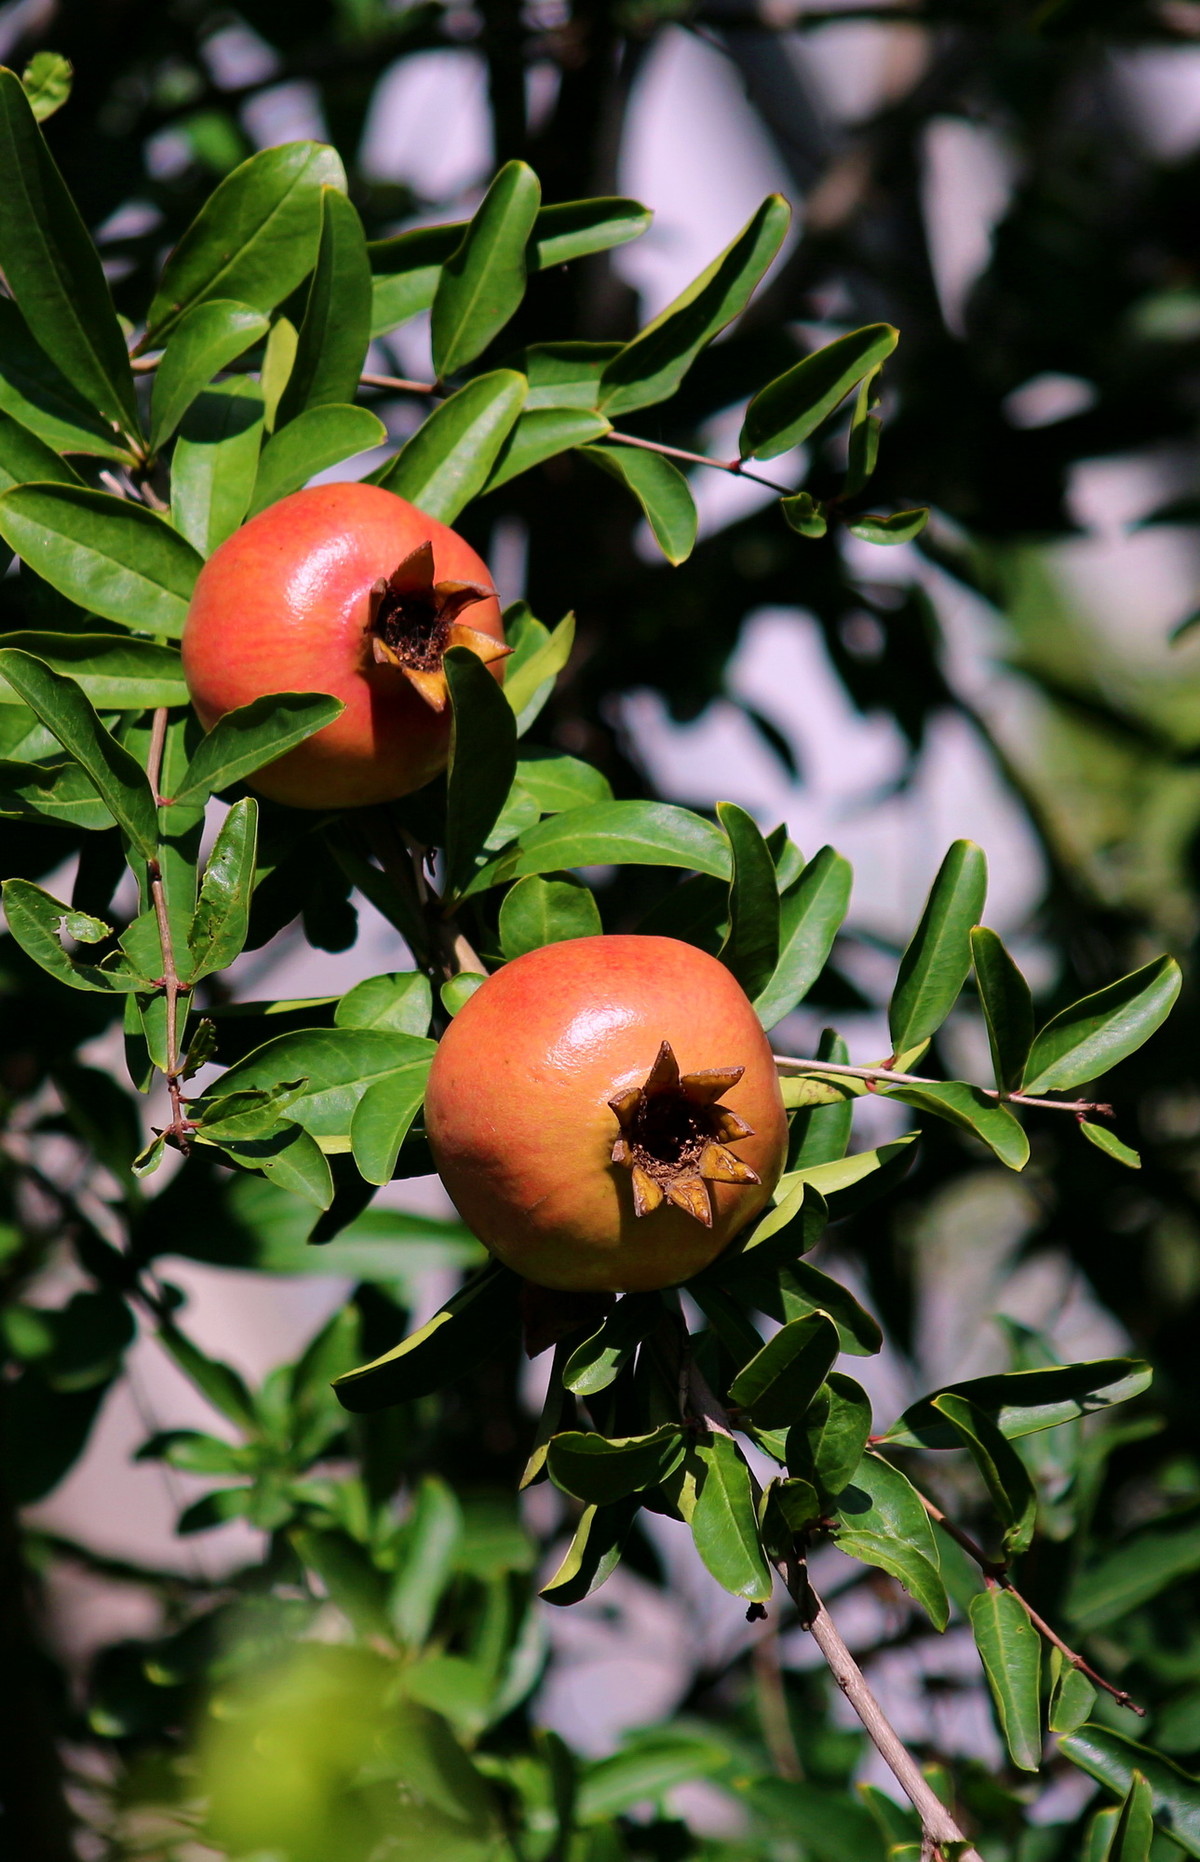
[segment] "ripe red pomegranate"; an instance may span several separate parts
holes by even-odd
[[[196,583],[183,636],[183,666],[193,704],[206,730],[226,713],[266,694],[285,691],[323,691],[344,701],[346,709],[335,721],[252,776],[252,786],[271,798],[302,808],[338,809],[395,799],[422,786],[446,765],[451,720],[442,661],[448,646],[465,645],[495,667],[506,652],[500,608],[485,563],[456,532],[387,490],[360,483],[338,483],[302,490],[267,508],[226,540],[206,563]]]
[[[787,1155],[786,1119],[771,1050],[746,995],[723,964],[691,945],[662,937],[613,935],[557,943],[519,957],[488,979],[462,1007],[438,1046],[425,1100],[426,1125],[437,1169],[466,1223],[495,1254],[534,1284],[567,1290],[649,1290],[681,1282],[704,1267],[769,1200]]]

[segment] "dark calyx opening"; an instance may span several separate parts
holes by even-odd
[[[629,1089],[609,1101],[620,1131],[612,1149],[612,1161],[631,1170],[635,1214],[643,1217],[667,1201],[709,1228],[713,1221],[712,1184],[758,1184],[759,1176],[728,1147],[753,1133],[743,1119],[717,1101],[742,1078],[742,1067],[718,1068],[681,1076],[671,1045],[664,1041],[643,1086]]]
[[[436,671],[444,659],[453,614],[440,602],[435,588],[398,592],[388,583],[380,594],[371,625],[371,632],[400,659],[417,670]]]
[[[644,1094],[633,1118],[630,1139],[637,1161],[652,1176],[665,1179],[678,1174],[681,1166],[697,1162],[705,1147],[717,1134],[709,1108],[696,1105],[680,1092],[665,1091],[652,1096]]]

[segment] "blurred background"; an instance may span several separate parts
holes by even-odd
[[[76,87],[47,137],[103,252],[120,306],[142,301],[146,279],[218,180],[255,148],[311,136],[337,145],[370,238],[471,213],[497,163],[519,155],[537,168],[547,200],[628,193],[654,210],[652,229],[634,245],[536,278],[511,337],[625,338],[682,290],[773,189],[795,210],[790,242],[748,312],[695,366],[680,397],[630,423],[649,438],[727,458],[752,386],[842,330],[882,318],[902,332],[885,380],[878,501],[933,507],[920,543],[882,550],[843,535],[811,542],[788,531],[768,491],[694,469],[702,542],[683,568],[667,567],[620,492],[568,455],[473,506],[465,525],[509,602],[523,597],[547,624],[576,609],[579,645],[537,735],[600,764],[620,795],[657,795],[703,809],[731,798],[812,852],[829,841],[855,866],[854,906],[829,968],[775,1045],[805,1055],[831,1023],[865,1064],[888,1050],[883,1006],[896,958],[949,840],[976,838],[991,862],[989,912],[1049,1009],[1169,948],[1188,965],[1197,929],[1200,715],[1200,8],[1193,0],[917,0],[896,6],[736,0],[243,0],[17,0],[0,7],[0,59],[18,69],[42,47],[72,59]],[[1199,1463],[1200,1109],[1193,991],[1163,1032],[1113,1079],[1119,1130],[1145,1157],[1137,1177],[1036,1119],[1031,1171],[1013,1179],[940,1125],[891,1199],[839,1224],[824,1252],[886,1324],[885,1353],[853,1364],[884,1422],[931,1382],[1019,1364],[1135,1351],[1158,1371],[1148,1407],[1041,1468],[1052,1541],[1032,1582],[1070,1613],[1073,1541],[1085,1516],[1110,1559],[1166,1530],[1176,1551],[1112,1613],[1075,1611],[1119,1680],[1153,1703],[1152,1739],[1187,1765],[1200,1757]],[[660,1518],[605,1588],[569,1612],[536,1606],[536,1689],[521,1711],[593,1760],[672,1718],[726,1738],[716,1760],[632,1814],[629,1854],[754,1854],[851,1862],[852,1838],[778,1815],[743,1782],[772,1764],[812,1808],[856,1779],[883,1785],[799,1630],[750,1628],[694,1560],[684,1528]],[[157,1719],[127,1677],[200,1600],[264,1560],[270,1533],[245,1521],[175,1523],[212,1481],[133,1456],[156,1432],[214,1426],[211,1408],[148,1336],[101,1391],[85,1442],[24,1513],[44,1580],[44,1631],[92,1855],[214,1856],[214,1849],[112,1820],[112,1780],[180,1739],[179,1685]],[[363,1279],[420,1324],[475,1255],[434,1179],[394,1184],[314,1262],[284,1221],[213,1229],[185,1211],[160,1271],[185,1297],[189,1335],[255,1383],[297,1354]],[[1066,1858],[1093,1786],[1069,1768],[1032,1788],[997,1778],[1002,1754],[966,1628],[932,1637],[893,1587],[827,1549],[816,1573],[901,1731],[928,1755],[964,1761],[997,1857]],[[227,979],[238,997],[331,995],[407,960],[393,930],[361,903],[356,921],[331,868],[299,914],[283,911]],[[511,1434],[488,1446],[468,1412],[424,1438],[421,1466],[481,1501],[512,1488],[545,1387],[543,1362],[504,1366]],[[552,1568],[564,1521],[553,1489],[532,1488],[502,1563]],[[372,351],[375,373],[428,379],[427,319],[416,317]],[[655,901],[651,877],[596,875],[610,924],[636,924]],[[983,1025],[968,1007],[941,1035],[945,1065],[984,1078]],[[83,1281],[55,1248],[27,1301],[60,1307]],[[837,436],[826,453],[775,462],[819,496],[835,486]],[[857,1138],[893,1137],[904,1109],[869,1105]],[[396,438],[416,424],[414,403],[380,394],[377,407]],[[26,826],[4,824],[13,870],[34,870]],[[121,1051],[105,1035],[81,1059],[116,1071]]]

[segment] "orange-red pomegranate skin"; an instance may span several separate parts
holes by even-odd
[[[340,718],[253,775],[252,786],[274,799],[301,808],[330,809],[372,804],[408,794],[438,774],[447,761],[451,713],[433,711],[394,666],[374,663],[367,628],[372,588],[426,540],[433,543],[435,578],[494,586],[486,565],[462,538],[403,499],[374,485],[339,483],[301,490],[262,511],[220,545],[199,573],[182,640],[184,672],[196,712],[207,731],[226,713],[266,694],[284,691],[329,693],[346,703]],[[473,627],[503,641],[500,603],[492,597],[472,604],[461,617]]]
[[[606,935],[558,943],[521,956],[490,977],[461,1008],[437,1048],[425,1102],[426,1127],[440,1176],[464,1220],[495,1255],[529,1280],[548,1287],[575,1290],[649,1290],[679,1283],[705,1267],[768,1202],[786,1159],[787,1123],[770,1047],[748,999],[725,966],[691,945],[662,937]],[[714,1221],[711,1229],[667,1202],[640,1218],[635,1215],[630,1171],[610,1159],[619,1124],[607,1101],[646,1080],[663,1040],[670,1042],[683,1073],[741,1065],[745,1074],[721,1099],[754,1129],[730,1148],[762,1178],[757,1185],[712,1184]]]

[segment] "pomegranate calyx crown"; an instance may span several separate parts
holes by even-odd
[[[473,583],[452,580],[434,581],[433,543],[427,541],[404,558],[389,578],[378,581],[372,589],[367,631],[374,663],[394,666],[434,711],[443,712],[448,702],[448,686],[444,670],[444,654],[453,646],[465,646],[486,664],[508,655],[511,649],[485,632],[465,624],[457,617],[471,604],[494,597],[496,590]]]
[[[739,1185],[759,1184],[760,1176],[729,1149],[730,1144],[753,1135],[753,1128],[718,1100],[742,1078],[743,1067],[709,1069],[682,1076],[669,1041],[663,1041],[646,1081],[608,1101],[621,1129],[612,1151],[612,1161],[631,1170],[635,1215],[646,1216],[666,1200],[709,1228],[714,1224],[710,1184],[720,1182]]]

